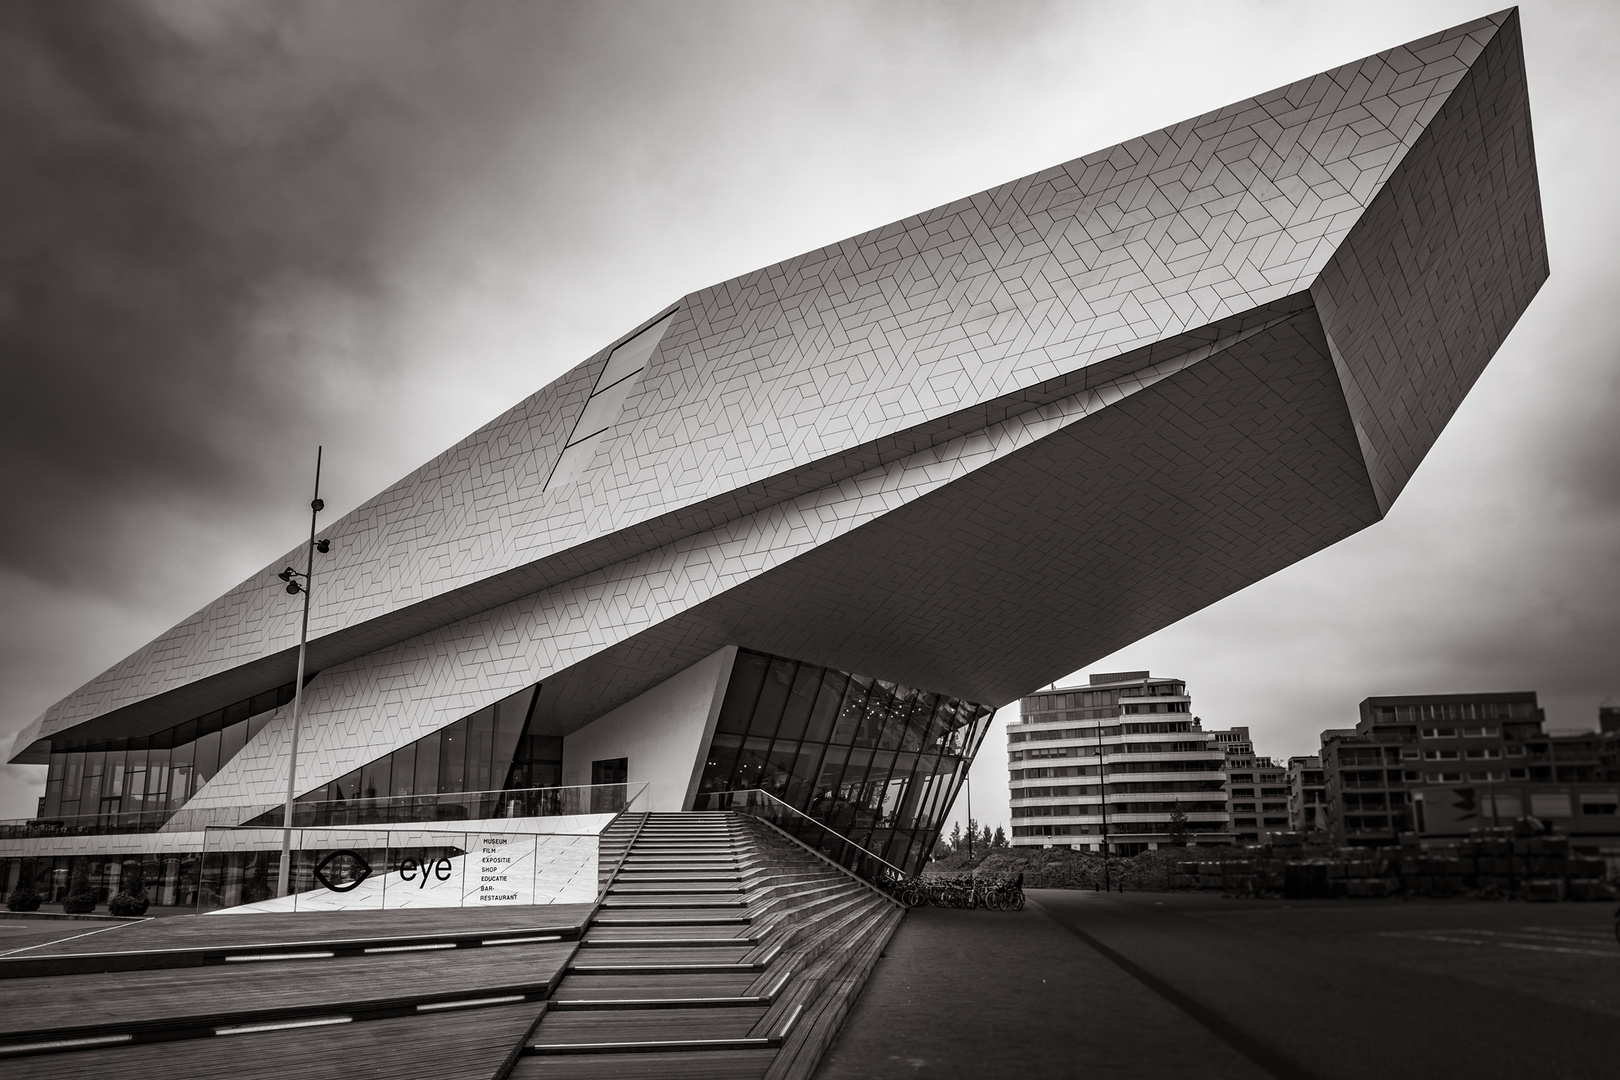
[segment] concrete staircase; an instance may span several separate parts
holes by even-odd
[[[602,839],[605,893],[542,1017],[511,1064],[510,1077],[581,1078],[637,1077],[772,1080],[809,1077],[904,913],[896,902],[772,828],[743,815],[721,812],[624,815]]]

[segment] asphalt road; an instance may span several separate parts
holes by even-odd
[[[922,909],[908,915],[820,1068],[817,1080],[876,1077],[1195,1077],[1324,1080],[1384,1078],[1620,1078],[1620,951],[1612,932],[1613,905],[1402,901],[1242,901],[1197,894],[1114,894],[1037,890],[1025,912],[1003,913]]]

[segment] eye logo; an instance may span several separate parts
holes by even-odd
[[[315,867],[314,876],[323,887],[333,892],[344,893],[356,888],[373,873],[370,864],[356,851],[340,850],[331,853]],[[347,879],[335,884],[326,874],[329,867],[335,876]],[[340,860],[347,860],[345,864],[333,865]]]

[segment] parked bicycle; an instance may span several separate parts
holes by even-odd
[[[912,877],[898,883],[891,891],[895,898],[908,907],[977,908],[992,910],[1020,910],[1024,907],[1023,876],[1021,872],[1015,879],[973,875],[950,877]]]

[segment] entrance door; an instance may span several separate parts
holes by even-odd
[[[616,813],[624,809],[628,772],[628,758],[617,758],[592,761],[591,813]]]

